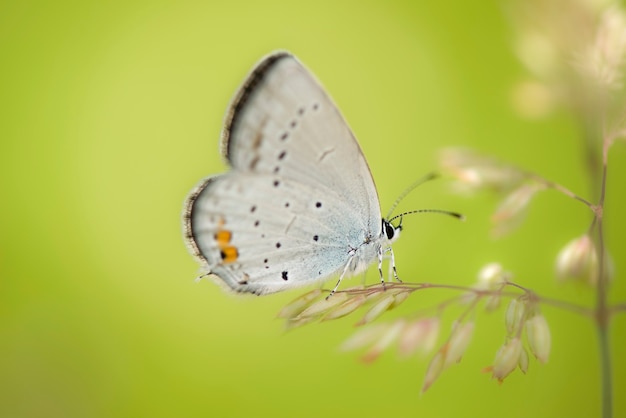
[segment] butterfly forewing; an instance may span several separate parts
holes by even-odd
[[[302,182],[342,193],[352,210],[361,210],[360,219],[378,223],[380,219],[379,206],[375,186],[364,156],[349,127],[335,105],[315,78],[301,63],[288,53],[277,53],[267,57],[256,66],[233,101],[230,112],[227,116],[223,136],[223,148],[232,167],[237,170],[281,175]]]

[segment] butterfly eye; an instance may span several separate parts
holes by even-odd
[[[383,221],[383,226],[385,231],[385,235],[388,240],[390,240],[394,237],[395,233],[395,229],[393,225],[390,223],[384,220]]]

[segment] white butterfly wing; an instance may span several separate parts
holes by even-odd
[[[365,159],[349,128],[328,96],[309,72],[292,55],[279,53],[267,57],[256,66],[236,96],[227,115],[222,144],[224,155],[234,170],[225,174],[207,179],[194,190],[187,200],[184,218],[186,239],[193,253],[222,281],[236,291],[264,294],[325,279],[342,269],[350,259],[350,251],[381,234],[381,216],[375,186]]]
[[[278,174],[304,183],[323,187],[342,193],[353,211],[359,211],[358,218],[367,223],[374,220],[377,225],[381,219],[377,193],[369,168],[361,150],[349,127],[333,102],[310,72],[293,56],[284,51],[266,57],[254,69],[235,98],[227,115],[222,140],[222,149],[225,156],[235,170],[259,173]]]
[[[231,288],[240,291],[262,294],[308,284],[316,280],[327,278],[346,264],[349,242],[362,242],[364,230],[355,228],[344,228],[336,220],[345,217],[345,205],[336,197],[326,195],[320,208],[314,198],[320,193],[313,188],[287,179],[281,180],[279,197],[269,199],[262,183],[272,181],[274,176],[234,173],[208,178],[198,189],[197,198],[193,200],[190,219],[195,254],[207,263],[211,271]]]

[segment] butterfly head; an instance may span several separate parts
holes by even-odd
[[[396,227],[389,221],[385,219],[382,219],[382,226],[384,238],[390,243],[395,242],[399,237],[400,233],[402,229],[402,218],[400,218],[400,222]]]

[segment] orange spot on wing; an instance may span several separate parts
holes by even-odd
[[[219,230],[219,231],[215,233],[215,239],[217,242],[219,247],[222,248],[226,247],[227,245],[230,241],[232,237],[232,233],[230,231],[226,230]]]
[[[232,263],[236,261],[238,257],[238,251],[236,247],[232,246],[224,246],[221,250],[220,254],[224,263]]]

